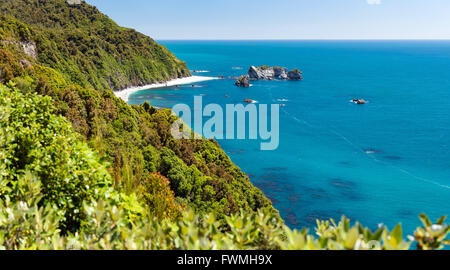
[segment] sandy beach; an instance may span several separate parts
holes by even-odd
[[[134,93],[142,90],[146,90],[150,89],[168,87],[178,85],[183,85],[195,83],[205,81],[219,79],[216,77],[196,76],[192,76],[190,77],[180,78],[171,80],[163,83],[159,83],[153,84],[137,87],[133,87],[118,91],[114,92],[115,95],[120,98],[127,102],[130,95]]]

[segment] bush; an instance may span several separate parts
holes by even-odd
[[[42,184],[43,204],[51,203],[56,205],[62,221],[61,226],[62,231],[75,231],[79,226],[83,216],[82,205],[85,201],[98,200],[110,185],[111,178],[106,169],[95,153],[90,150],[85,143],[81,142],[78,137],[73,131],[69,122],[64,118],[53,114],[51,99],[34,94],[23,94],[14,88],[0,86],[0,132],[0,156],[2,161],[4,181],[0,191],[1,199],[8,199],[15,202],[20,199],[20,187],[17,183],[27,172],[31,172]]]
[[[158,173],[152,173],[143,179],[140,185],[139,190],[143,202],[147,205],[149,210],[153,216],[160,220],[168,218],[169,219],[174,219],[179,217],[182,215],[183,207],[176,202],[174,192],[170,188],[170,183],[168,179]]]

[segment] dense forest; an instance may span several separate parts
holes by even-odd
[[[63,0],[2,0],[0,4],[0,179],[0,249],[409,249],[412,241],[405,241],[400,225],[391,231],[384,227],[373,232],[357,223],[351,227],[349,220],[318,222],[317,239],[306,231],[293,231],[286,227],[269,200],[230,159],[214,140],[175,140],[170,133],[171,124],[178,119],[167,109],[157,109],[146,103],[140,106],[132,106],[115,97],[112,91],[134,85],[140,85],[190,75],[185,63],[179,60],[164,47],[134,30],[121,27],[89,4],[72,5]],[[450,229],[443,218],[434,224],[422,215],[424,227],[418,229],[413,237],[420,249],[434,249],[441,248]]]

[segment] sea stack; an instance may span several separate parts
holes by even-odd
[[[297,69],[293,69],[295,70],[289,71],[288,75],[287,75],[289,80],[293,80],[296,81],[301,80],[303,79],[302,74],[303,73],[299,70]]]
[[[248,73],[248,78],[251,80],[293,80],[297,81],[303,79],[301,71],[297,69],[293,69],[293,70],[288,72],[288,69],[284,67],[271,67],[264,65],[259,67],[253,66],[250,67]]]
[[[237,80],[235,84],[237,86],[246,88],[250,87],[249,76],[245,75],[241,76],[237,79]]]

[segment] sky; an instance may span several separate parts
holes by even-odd
[[[450,39],[450,0],[86,0],[86,2],[96,6],[120,25],[133,28],[157,40],[188,39],[231,39],[235,40],[240,39],[248,40],[255,39]]]

